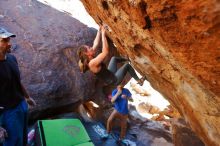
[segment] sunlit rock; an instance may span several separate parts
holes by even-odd
[[[89,13],[99,24],[104,23],[108,25],[111,31],[108,34],[112,39],[122,56],[128,55],[133,65],[141,74],[146,76],[152,86],[165,96],[178,110],[184,117],[198,136],[199,136],[206,145],[215,146],[219,145],[220,141],[220,79],[220,48],[220,1],[213,0],[193,1],[189,1],[161,0],[157,1],[151,0],[129,0],[125,1],[109,0],[98,0],[94,1],[88,0],[81,0]]]

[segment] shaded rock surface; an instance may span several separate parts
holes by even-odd
[[[145,145],[154,146],[173,146],[172,142],[172,138],[171,133],[164,128],[163,125],[154,121],[149,121],[151,120],[140,123],[132,123],[132,125],[130,128],[129,133],[134,134],[137,136],[137,145],[140,146],[147,146]]]
[[[107,1],[99,0],[95,1],[87,0],[81,0],[89,13],[99,24],[103,22],[109,25],[111,31],[108,33],[117,47],[119,52],[124,55],[128,55],[132,61],[132,63],[135,67],[142,75],[146,75],[152,86],[165,96],[178,110],[205,144],[210,146],[219,145],[220,141],[220,90],[220,62],[219,58],[220,54],[220,1],[212,0],[199,0],[195,1],[173,0],[161,0],[157,1],[151,0],[135,0],[121,1],[111,0]]]
[[[13,0],[11,1],[0,1],[0,25],[6,28],[17,35],[16,39],[12,39],[14,46],[13,54],[17,57],[21,72],[22,81],[30,94],[37,102],[37,106],[31,110],[31,118],[36,118],[40,116],[51,114],[57,112],[64,112],[67,110],[74,110],[79,102],[90,97],[95,93],[95,80],[90,73],[82,74],[79,71],[76,61],[76,48],[83,44],[92,45],[97,30],[88,27],[69,15],[52,8],[36,1],[22,0]]]
[[[205,146],[203,142],[198,138],[192,130],[188,127],[184,121],[173,120],[172,124],[172,128],[173,142],[175,146]]]

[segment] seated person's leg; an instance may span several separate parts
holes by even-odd
[[[121,57],[117,57],[113,56],[110,61],[110,62],[108,66],[108,71],[109,69],[112,73],[116,73],[117,69],[117,63],[121,63],[122,62],[127,61],[127,59]]]
[[[133,68],[132,68],[130,64],[127,63],[125,64],[120,68],[119,68],[115,74],[115,77],[116,75],[118,82],[117,80],[117,85],[119,85],[122,81],[126,75],[127,72],[129,72],[132,77],[136,80],[140,80],[139,79]]]
[[[145,79],[145,77],[140,79],[139,78],[136,73],[132,66],[129,64],[128,63],[124,64],[121,68],[119,68],[115,74],[115,77],[116,75],[118,81],[117,81],[116,85],[119,85],[122,81],[126,75],[127,72],[129,72],[129,73],[138,83],[139,84],[142,86]]]

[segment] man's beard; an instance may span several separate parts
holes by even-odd
[[[7,49],[6,53],[11,53],[11,48],[10,48],[8,49]]]
[[[11,53],[11,47],[6,48],[2,49],[4,48],[0,48],[0,53],[3,54]]]

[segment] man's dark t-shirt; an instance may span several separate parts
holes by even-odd
[[[16,58],[12,55],[11,54],[7,54],[7,58],[4,60],[0,61],[0,107],[4,107],[4,109],[8,109],[16,107],[24,98],[24,97],[21,86],[20,79],[20,74]]]

